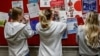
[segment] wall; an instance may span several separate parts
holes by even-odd
[[[63,39],[62,42],[63,46],[77,46],[76,40],[75,36],[76,38],[76,34],[70,34],[69,36],[68,34],[68,39]],[[0,8],[1,6],[0,11],[3,12],[8,12],[11,7],[11,2],[15,0],[3,0],[1,1],[0,2]],[[28,39],[29,46],[39,46],[39,35],[36,35],[32,37],[33,38]],[[7,43],[4,37],[4,28],[2,27],[0,27],[0,46],[7,46]],[[78,15],[76,15],[77,21],[78,21],[78,25],[84,24],[82,18]],[[28,11],[26,6],[28,2],[28,0],[23,0],[24,4],[24,12],[27,13]],[[98,11],[100,14],[100,3],[99,5],[100,0],[98,3],[99,7],[98,5]],[[82,0],[78,0],[76,1],[80,1],[80,3],[79,3],[81,7],[81,1]],[[42,8],[40,9],[44,9],[46,8]],[[78,8],[77,5],[76,8]],[[35,19],[37,19],[36,17]]]

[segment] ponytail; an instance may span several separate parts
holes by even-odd
[[[99,27],[98,14],[96,12],[92,11],[88,13],[86,19],[85,24],[87,27],[85,30],[86,34],[85,32],[85,37],[87,45],[93,48],[97,48],[98,46],[99,44],[100,46],[100,36],[99,38],[100,32]]]
[[[100,35],[99,31],[99,27],[95,25],[91,25],[87,27],[89,28],[87,30],[86,28],[86,33],[85,38],[88,46],[91,46],[93,48],[98,48],[98,45],[100,45],[99,38],[100,40],[99,33]]]
[[[44,14],[40,12],[39,16],[39,20],[41,24],[42,28],[49,28],[49,23],[45,15],[42,15]]]
[[[51,19],[52,11],[49,9],[45,9],[45,10],[40,12],[39,15],[39,20],[41,24],[42,27],[45,28],[50,28],[49,23]]]

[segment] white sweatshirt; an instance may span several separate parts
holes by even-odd
[[[85,41],[85,31],[84,27],[86,27],[84,25],[80,25],[79,27],[78,25],[78,30],[76,40],[79,45],[79,54],[82,55],[90,55],[91,56],[96,55],[100,55],[99,53],[100,51],[99,49],[94,49],[88,46],[86,42]]]
[[[9,56],[24,56],[28,53],[29,53],[28,45],[27,42],[27,38],[32,36],[33,34],[34,36],[34,31],[31,29],[30,24],[25,24],[17,22],[7,22],[4,29],[4,35],[8,43],[9,52]]]
[[[62,46],[61,41],[63,32],[65,31],[67,27],[66,23],[56,22],[52,21],[51,23],[50,21],[50,28],[45,28],[45,29],[41,27],[41,25],[39,22],[36,26],[36,29],[40,36],[40,43],[39,52],[38,56],[62,56]]]

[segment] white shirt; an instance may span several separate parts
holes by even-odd
[[[27,38],[32,36],[33,34],[34,36],[34,30],[33,32],[29,24],[26,25],[22,23],[16,22],[7,22],[4,29],[4,34],[6,39],[8,43],[9,52],[9,56],[24,56],[28,53],[29,53],[28,45],[27,42]]]
[[[67,27],[66,23],[56,22],[52,21],[50,24],[50,28],[45,28],[45,29],[41,27],[41,25],[39,22],[36,26],[36,29],[40,36],[40,43],[39,52],[38,56],[62,56],[62,46],[61,41],[63,32],[65,31]]]
[[[99,51],[99,49],[94,49],[88,46],[85,40],[86,40],[85,37],[85,26],[84,25],[80,25],[79,27],[78,25],[78,30],[76,40],[79,45],[79,54],[82,55],[88,55],[92,56],[93,55],[98,55]],[[100,54],[99,53],[99,55],[100,55]]]

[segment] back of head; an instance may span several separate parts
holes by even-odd
[[[45,28],[49,28],[49,24],[51,19],[52,13],[53,12],[49,9],[44,9],[46,10],[40,11],[39,16],[39,20],[41,24],[42,27]]]
[[[98,14],[97,12],[91,11],[86,14],[86,19],[85,24],[92,24],[99,25]]]
[[[91,46],[93,48],[97,48],[99,44],[99,36],[100,32],[99,34],[100,30],[99,32],[99,27],[98,14],[96,12],[92,12],[92,11],[88,13],[86,19],[85,24],[87,28],[86,27],[85,32],[86,32],[85,37],[87,45]]]
[[[45,9],[43,12],[44,15],[46,16],[47,20],[50,20],[52,15],[52,11],[49,9]]]
[[[21,15],[22,13],[22,9],[19,7],[15,7],[9,10],[9,15],[13,20],[17,20],[18,19],[18,15]]]

